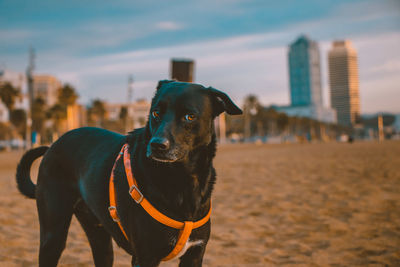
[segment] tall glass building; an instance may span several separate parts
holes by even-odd
[[[308,36],[302,35],[290,45],[288,55],[289,66],[290,88],[291,106],[313,106],[322,107],[323,104],[322,99],[321,72],[320,67],[320,55],[318,45],[315,41],[311,40]]]

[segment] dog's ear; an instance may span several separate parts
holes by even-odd
[[[175,82],[175,80],[160,80],[158,83],[157,87],[155,88],[158,90],[165,84],[173,82]]]
[[[223,92],[211,87],[208,87],[207,89],[209,93],[212,97],[212,99],[214,107],[214,115],[217,116],[223,112],[226,111],[228,114],[233,115],[238,115],[242,114],[242,110],[234,104],[232,100],[230,99],[228,95]]]

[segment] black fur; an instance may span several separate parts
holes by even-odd
[[[29,198],[35,199],[36,188],[31,180],[30,175],[30,169],[32,164],[35,160],[43,155],[47,151],[49,147],[45,146],[42,146],[28,151],[23,155],[17,167],[16,178],[18,188],[20,192]]]
[[[216,150],[216,139],[214,131],[213,120],[221,108],[235,114],[241,112],[229,98],[215,99],[218,90],[211,91],[200,85],[170,81],[161,81],[153,99],[149,117],[146,127],[134,131],[125,136],[102,129],[92,128],[82,128],[66,133],[48,149],[44,147],[28,151],[23,157],[17,169],[18,189],[29,197],[34,197],[35,187],[29,178],[29,169],[33,160],[46,152],[39,169],[36,194],[40,225],[40,243],[39,266],[55,266],[64,248],[71,217],[75,214],[88,236],[96,266],[112,266],[113,258],[111,237],[132,256],[132,265],[147,266],[158,266],[162,258],[169,254],[175,245],[179,231],[161,224],[148,215],[128,194],[128,186],[122,160],[118,162],[114,173],[118,214],[129,239],[127,241],[116,223],[112,221],[107,209],[109,205],[109,179],[111,170],[118,153],[124,143],[128,142],[131,155],[132,170],[142,193],[159,211],[170,217],[180,221],[197,221],[206,215],[210,207],[210,200],[215,180],[215,172],[212,163]],[[180,266],[201,266],[204,252],[210,233],[210,221],[200,228],[193,230],[189,240],[203,240],[202,245],[191,247],[180,259]]]

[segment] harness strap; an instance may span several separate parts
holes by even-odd
[[[201,227],[209,220],[211,213],[211,206],[206,216],[200,220],[195,222],[190,221],[180,222],[168,217],[157,210],[142,194],[139,189],[131,168],[130,155],[128,148],[128,144],[125,143],[117,157],[112,170],[109,186],[110,204],[109,211],[111,216],[115,222],[117,222],[119,227],[127,240],[129,240],[120,222],[117,211],[116,206],[114,183],[114,172],[117,162],[121,157],[123,155],[124,166],[129,186],[129,193],[136,203],[140,204],[147,213],[153,218],[164,225],[180,230],[177,242],[171,253],[161,260],[166,261],[172,259],[178,255],[185,245],[190,236],[192,230]]]
[[[189,221],[186,221],[184,224],[184,228],[180,231],[178,239],[176,244],[174,248],[170,253],[169,255],[164,258],[163,257],[163,261],[167,261],[176,257],[183,248],[188,240],[193,228],[193,222]]]
[[[116,205],[115,193],[114,182],[114,172],[116,165],[116,163],[120,158],[123,153],[124,146],[119,153],[116,160],[111,173],[109,184],[109,195],[110,205],[108,209],[111,216],[114,222],[116,222],[121,230],[126,239],[128,239],[128,238],[122,226],[117,212]]]

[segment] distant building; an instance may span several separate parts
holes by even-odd
[[[336,114],[334,109],[323,107],[321,78],[320,61],[320,55],[317,42],[313,41],[307,35],[302,35],[289,46],[288,57],[289,78],[290,90],[290,94],[291,106],[286,106],[274,107],[277,111],[285,113],[289,116],[305,117],[325,122],[332,123],[336,123]]]
[[[337,110],[337,119],[339,124],[350,126],[356,123],[360,115],[359,79],[358,76],[357,51],[351,46],[351,41],[334,41],[331,49],[328,55],[329,79],[331,98],[331,106]]]
[[[52,106],[57,103],[59,89],[62,87],[62,83],[55,77],[50,75],[34,75],[33,80],[33,90],[34,98],[42,98],[45,102],[48,107]]]
[[[106,103],[105,108],[106,108],[107,118],[111,120],[118,120],[120,115],[121,109],[123,107],[127,107],[128,117],[130,127],[128,128],[132,129],[139,128],[145,126],[149,112],[150,108],[150,103],[145,100],[139,100],[130,104],[122,103]]]
[[[290,116],[305,117],[324,122],[329,123],[336,123],[336,111],[331,108],[329,108],[321,106],[310,105],[308,106],[274,106],[273,108],[277,110],[278,112],[282,112]]]
[[[45,128],[52,132],[51,141],[55,141],[59,136],[68,131],[78,128],[82,127],[87,126],[87,111],[85,107],[79,104],[67,105],[67,115],[65,120],[62,120],[56,123],[54,120],[47,120],[45,124]]]
[[[395,120],[394,125],[393,125],[396,131],[396,132],[400,133],[400,114],[396,114],[395,116]]]
[[[320,55],[317,42],[313,41],[307,35],[303,35],[290,45],[288,55],[290,86],[291,106],[307,106],[311,105],[322,106],[322,89],[321,82],[320,59]]]
[[[73,104],[75,105],[68,105],[67,110],[66,131],[70,131],[70,130],[85,126],[87,125],[87,114],[86,109],[84,106],[77,104]]]
[[[178,81],[187,82],[193,82],[194,80],[194,61],[190,59],[173,59],[171,60],[170,73],[170,78]]]

